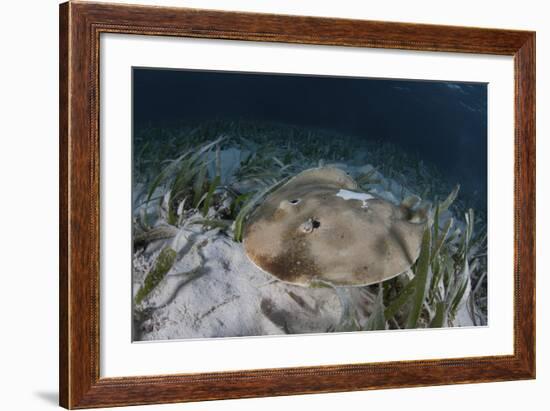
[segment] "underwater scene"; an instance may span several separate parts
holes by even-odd
[[[481,83],[139,68],[133,68],[132,273],[133,341],[141,341],[429,328],[486,326],[488,317],[487,272],[487,84]]]

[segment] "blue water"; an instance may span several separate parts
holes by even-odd
[[[220,72],[133,68],[133,119],[135,131],[147,124],[161,127],[219,119],[223,120],[276,123],[323,130],[370,140],[391,142],[437,166],[449,185],[461,184],[463,193],[476,200],[477,210],[486,211],[487,179],[487,84],[440,81],[405,80]]]

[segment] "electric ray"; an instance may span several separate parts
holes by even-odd
[[[360,192],[357,183],[342,170],[330,167],[322,167],[303,171],[266,197],[262,204],[255,209],[246,223],[244,231],[244,247],[249,258],[262,269],[283,281],[307,286],[313,281],[324,281],[337,286],[366,285],[381,282],[406,271],[418,258],[423,234],[426,224],[426,211],[418,207],[419,197],[410,197],[399,206],[365,192]]]

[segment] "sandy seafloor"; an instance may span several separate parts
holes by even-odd
[[[133,324],[133,338],[141,341],[220,337],[230,337],[349,331],[354,330],[347,321],[351,314],[361,328],[367,323],[374,294],[361,287],[306,287],[285,283],[258,268],[248,258],[241,243],[234,241],[231,230],[213,229],[193,222],[204,218],[199,212],[191,210],[187,212],[179,228],[171,227],[173,237],[150,242],[146,247],[136,249],[133,256],[133,292],[135,296],[162,249],[169,245],[177,254],[175,262],[163,279],[140,304],[135,305]],[[374,170],[379,183],[370,187],[369,192],[397,204],[404,195],[417,193]],[[471,290],[467,290],[451,326],[474,326],[471,309],[466,302]],[[222,152],[222,164],[226,177],[234,172],[239,156],[238,150],[231,148]],[[370,164],[359,167],[339,163],[334,165],[355,176],[373,169]],[[455,227],[460,228],[460,221],[447,210],[441,217],[442,222],[455,217]],[[140,204],[139,198],[143,196],[144,188],[137,186],[134,204]],[[134,210],[137,215],[141,208],[152,207],[143,203]],[[409,271],[401,275],[412,279],[413,274]]]

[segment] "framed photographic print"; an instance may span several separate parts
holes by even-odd
[[[78,2],[60,5],[60,404],[68,409],[525,379],[535,378],[535,37],[534,32]]]

